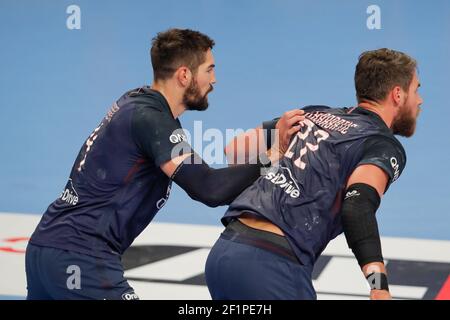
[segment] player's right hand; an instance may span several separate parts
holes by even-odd
[[[276,125],[276,129],[278,129],[278,141],[275,141],[274,146],[278,146],[278,150],[282,156],[286,152],[289,146],[292,136],[298,132],[304,124],[303,123],[305,118],[304,114],[305,114],[304,110],[299,109],[296,109],[285,112],[282,116],[278,121]]]
[[[392,297],[389,291],[385,290],[371,290],[370,295],[370,300],[391,300],[392,298]]]

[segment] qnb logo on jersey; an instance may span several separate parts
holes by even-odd
[[[395,157],[391,157],[390,160],[391,165],[394,171],[394,174],[393,181],[396,181],[398,179],[400,172],[400,170],[398,162],[396,158]]]
[[[74,206],[78,203],[79,199],[79,197],[74,187],[73,186],[72,181],[70,178],[69,180],[64,191],[62,193],[60,197],[60,199],[70,205]]]
[[[174,144],[175,144],[179,143],[183,141],[187,141],[187,138],[185,134],[183,133],[176,132],[177,130],[169,137],[170,142]]]
[[[278,172],[270,171],[266,174],[265,178],[274,184],[279,187],[287,194],[292,198],[298,198],[300,195],[300,189],[295,181],[289,168],[283,167],[279,168],[283,170],[289,175],[287,176],[282,172]]]
[[[139,298],[135,292],[134,291],[132,292],[125,293],[122,295],[122,299],[125,300],[139,300]]]

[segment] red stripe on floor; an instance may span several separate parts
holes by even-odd
[[[436,300],[450,300],[450,276],[449,276],[438,294],[435,299]]]

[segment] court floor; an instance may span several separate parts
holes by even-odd
[[[209,251],[222,230],[221,227],[212,226],[165,223],[152,223],[136,240],[123,257],[126,277],[141,299],[174,300],[192,299],[196,300],[211,299],[204,279],[204,265]],[[450,299],[450,241],[430,240],[386,237],[382,239],[385,260],[390,280],[390,289],[394,299]],[[313,274],[313,283],[318,295],[318,299],[368,299],[368,288],[357,263],[342,236],[331,242],[318,261]],[[0,284],[0,299],[24,299],[26,295],[26,281],[24,267],[24,251],[29,237],[41,217],[33,214],[0,213],[0,265],[2,277]]]

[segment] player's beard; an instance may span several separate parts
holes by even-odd
[[[209,105],[207,96],[213,89],[212,85],[203,96],[198,86],[198,83],[194,79],[186,90],[183,96],[183,101],[186,106],[186,109],[189,110],[203,111],[207,109]]]
[[[408,108],[404,105],[400,108],[399,112],[394,120],[392,127],[392,129],[393,133],[402,136],[406,137],[410,137],[414,134],[416,126],[416,118]]]

